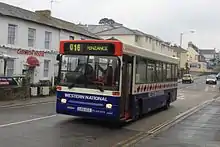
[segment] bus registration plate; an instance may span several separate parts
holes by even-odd
[[[92,111],[92,109],[90,108],[81,107],[77,107],[77,111],[86,112],[91,113]]]

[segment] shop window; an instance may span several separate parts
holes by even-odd
[[[14,60],[7,60],[7,76],[12,76],[14,73]]]

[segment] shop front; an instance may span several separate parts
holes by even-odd
[[[3,52],[9,56],[7,57],[11,56],[10,57],[7,63],[0,59],[0,76],[4,75],[9,77],[14,76],[27,76],[29,79],[30,85],[35,85],[35,87],[41,85],[53,86],[54,84],[54,78],[57,76],[58,66],[56,59],[56,57],[57,53],[52,51],[31,50],[21,49],[3,48],[2,49],[0,45],[0,53]],[[38,90],[39,92],[39,87]]]

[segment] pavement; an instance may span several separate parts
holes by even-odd
[[[106,122],[83,119],[71,116],[57,115],[55,112],[55,104],[54,97],[41,99],[41,101],[50,99],[51,101],[41,103],[37,103],[35,99],[30,100],[29,103],[24,102],[24,104],[12,106],[17,103],[1,104],[0,111],[0,146],[33,147],[45,146],[50,147],[85,147],[89,146],[94,147],[104,147],[115,146],[123,142],[128,142],[128,139],[148,130],[150,130],[167,121],[202,103],[215,97],[219,94],[216,86],[206,85],[204,77],[200,77],[191,84],[185,84],[179,83],[178,97],[177,101],[172,104],[170,109],[166,111],[159,110],[155,112],[150,113],[138,121],[130,123],[119,129],[117,128],[113,128],[112,125]],[[35,104],[31,104],[34,100]]]
[[[7,101],[0,101],[0,108],[5,107],[21,106],[24,105],[36,104],[41,103],[53,102],[57,99],[56,98],[55,96],[49,96],[45,97],[41,97],[26,99],[19,100]]]
[[[138,147],[219,147],[220,145],[220,101],[215,101],[213,102],[192,115],[186,119],[178,123],[171,128],[151,138],[147,138],[142,140],[135,145],[133,146]]]

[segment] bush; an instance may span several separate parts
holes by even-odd
[[[53,95],[56,93],[56,86],[51,86],[50,89],[50,94]]]

